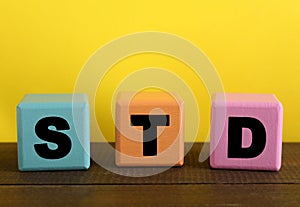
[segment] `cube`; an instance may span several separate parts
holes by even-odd
[[[283,107],[275,95],[267,94],[216,94],[212,103],[211,130],[210,151],[211,149],[210,164],[212,168],[231,169],[258,170],[279,171],[281,164],[282,138]]]
[[[184,162],[184,102],[175,94],[164,92],[144,92],[138,92],[140,93],[123,92],[118,95],[116,106],[116,164],[119,166],[182,166]]]
[[[75,170],[88,169],[90,165],[90,157],[89,106],[87,98],[84,94],[31,94],[25,96],[17,107],[18,148],[18,166],[20,171],[64,170]]]

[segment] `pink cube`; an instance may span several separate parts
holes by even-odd
[[[212,103],[211,130],[210,151],[210,164],[212,168],[233,169],[260,170],[279,171],[281,164],[282,138],[283,107],[275,95],[267,94],[216,94]]]

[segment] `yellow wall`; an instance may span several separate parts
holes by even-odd
[[[16,141],[16,118],[15,107],[25,93],[59,93],[72,92],[78,73],[91,54],[105,43],[125,34],[149,30],[160,31],[177,34],[193,42],[205,52],[216,67],[222,79],[226,92],[235,92],[275,93],[284,105],[284,141],[300,141],[300,132],[297,125],[300,112],[300,95],[299,90],[300,77],[297,72],[300,68],[300,0],[251,0],[246,1],[234,0],[205,1],[201,0],[188,1],[176,1],[158,0],[144,1],[140,0],[110,1],[89,0],[81,1],[72,0],[67,1],[61,0],[48,1],[32,0],[20,1],[3,1],[0,5],[0,90],[1,94],[0,109],[0,142]],[[155,61],[155,65],[170,67],[172,61],[166,58],[145,56],[131,60],[127,64],[135,63],[140,66],[148,66],[144,63]],[[113,127],[111,123],[105,130],[107,135],[113,136]],[[209,111],[203,113],[206,121],[204,128],[208,128]],[[199,136],[199,140],[203,140],[206,129]],[[185,67],[175,62],[172,67]],[[207,96],[202,102],[208,102]]]

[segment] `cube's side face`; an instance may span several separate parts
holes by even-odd
[[[57,104],[59,103],[43,104],[28,103],[26,104],[20,104],[17,109],[18,141],[18,158],[19,170],[24,171],[51,170],[65,170],[88,169],[90,165],[89,133],[89,111],[88,104],[82,104],[77,112],[82,122],[81,129],[75,131],[75,128],[72,113],[72,104]],[[56,151],[59,147],[60,144],[61,149],[65,150],[61,155],[46,157],[42,156],[44,149],[44,153]],[[60,125],[54,122],[59,119],[63,124],[61,130],[56,128]],[[46,126],[48,118],[55,120],[49,123],[49,126]],[[65,144],[65,145],[61,148],[63,139]],[[44,148],[40,147],[44,144]],[[52,141],[49,141],[49,136]]]
[[[280,103],[273,105],[262,103],[259,107],[256,103],[255,107],[250,103],[245,105],[239,106],[236,105],[232,106],[229,103],[226,108],[226,119],[224,128],[220,127],[221,123],[217,123],[221,115],[218,114],[217,105],[212,108],[211,138],[211,152],[210,163],[212,168],[236,169],[259,170],[263,170],[278,171],[281,166],[282,129],[283,110]],[[259,155],[251,158],[229,158],[228,155],[228,140],[229,118],[232,117],[248,117],[253,118],[261,122],[265,129],[266,138],[265,147]],[[252,142],[252,132],[246,128],[242,128],[242,144],[241,148],[247,148],[251,146]],[[222,135],[219,138],[216,134]]]
[[[116,164],[119,166],[182,166],[184,162],[184,151],[183,118],[184,108],[183,104],[173,103],[175,102],[163,103],[158,100],[155,102],[150,103],[134,102],[134,101],[125,103],[117,104],[116,111]],[[169,124],[158,126],[156,127],[157,139],[157,151],[155,155],[145,156],[144,151],[146,142],[144,142],[144,130],[143,126],[133,125],[131,121],[132,114],[133,116],[144,115],[164,115],[169,116]],[[150,122],[151,118],[149,118]]]

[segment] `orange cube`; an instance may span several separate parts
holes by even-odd
[[[183,100],[173,94],[164,92],[141,92],[137,93],[123,92],[118,95],[116,109],[116,164],[119,166],[182,166],[184,162],[184,104]]]

